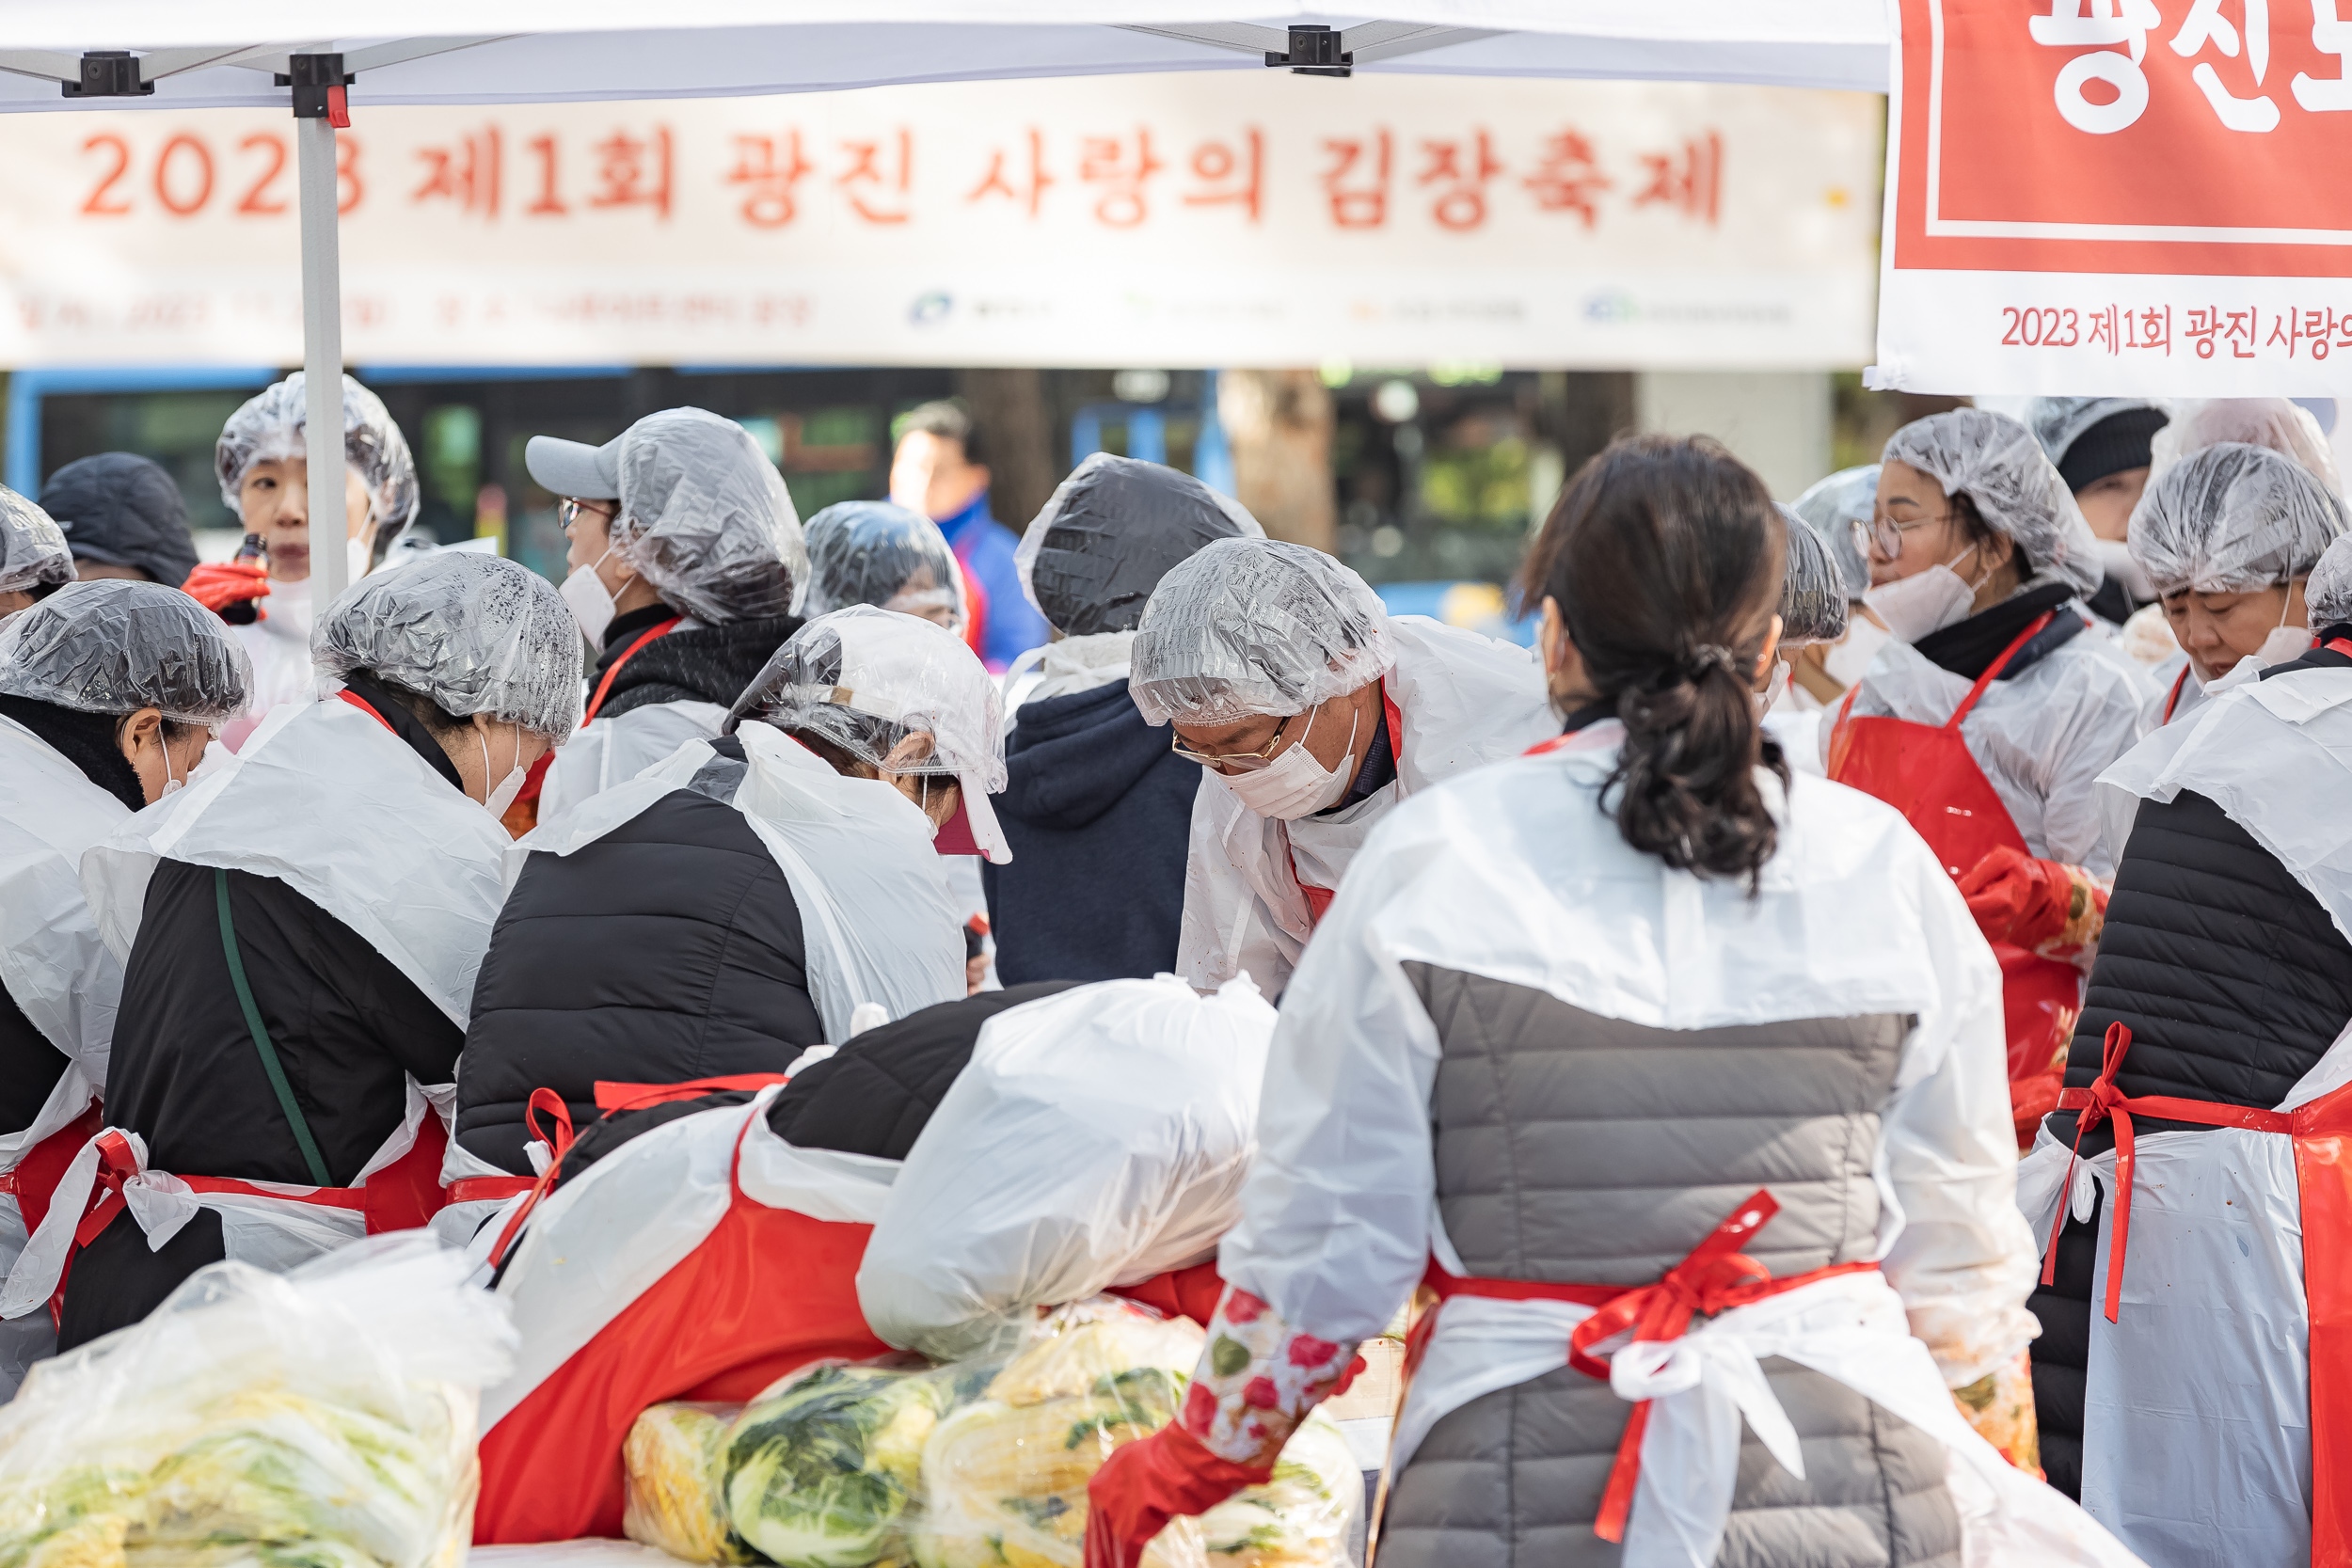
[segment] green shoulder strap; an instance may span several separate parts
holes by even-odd
[[[219,927],[228,966],[236,995],[268,1081],[298,1144],[314,1184],[325,1188],[334,1184],[296,1101],[253,997],[233,927],[228,871],[215,867],[215,875]]]

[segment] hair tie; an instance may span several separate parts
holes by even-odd
[[[1719,666],[1726,672],[1737,675],[1739,667],[1739,657],[1731,648],[1717,644],[1703,644],[1694,651],[1685,668],[1694,680],[1703,677],[1711,667]]]

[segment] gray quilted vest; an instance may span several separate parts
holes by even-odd
[[[1872,1256],[1880,1207],[1870,1170],[1910,1018],[1886,1014],[1692,1030],[1654,1029],[1588,1013],[1540,990],[1417,962],[1406,966],[1442,1043],[1432,1104],[1439,1209],[1464,1265],[1476,1276],[1631,1286],[1657,1281],[1759,1186],[1770,1189],[1781,1211],[1742,1250],[1780,1277]],[[1376,1568],[1616,1568],[1622,1552],[1591,1528],[1631,1407],[1601,1382],[1567,1368],[1479,1398],[1439,1420],[1389,1490]],[[1720,1568],[1958,1568],[1961,1540],[1940,1444],[1828,1377],[1775,1357],[1762,1367],[1801,1438],[1807,1479],[1798,1481],[1746,1433]]]

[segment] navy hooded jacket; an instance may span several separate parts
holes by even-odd
[[[992,800],[1014,857],[1009,864],[982,866],[1000,977],[1007,986],[1050,979],[1090,981],[1152,975],[1172,970],[1176,958],[1192,810],[1203,769],[1171,752],[1168,729],[1146,724],[1122,681],[1023,706],[1007,746],[1008,787]]]

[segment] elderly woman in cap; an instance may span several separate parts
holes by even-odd
[[[535,1091],[551,1089],[579,1126],[597,1116],[596,1082],[654,1085],[786,1072],[809,1048],[848,1042],[865,1007],[890,1019],[965,994],[961,919],[942,876],[943,828],[1001,855],[986,792],[1003,779],[995,689],[977,658],[953,633],[916,618],[860,605],[813,620],[778,650],[723,721],[728,734],[686,743],[658,766],[547,823],[514,848],[519,868],[485,959],[458,1077],[457,1135],[468,1179],[531,1173],[529,1104]],[[512,1193],[487,1184],[452,1193],[461,1202]]]
[[[741,426],[704,410],[685,406],[646,416],[603,447],[534,436],[525,452],[534,481],[558,496],[570,547],[563,594],[596,654],[581,730],[576,739],[534,773],[509,822],[516,833],[634,775],[688,741],[713,737],[741,689],[800,624],[795,611],[809,562],[797,515],[779,472]]]
[[[66,584],[0,626],[0,1165],[12,1186],[0,1199],[0,1265],[11,1265],[45,1212],[59,1169],[97,1125],[93,1103],[105,1081],[122,989],[121,965],[103,942],[78,876],[82,855],[141,809],[181,789],[217,726],[246,706],[250,676],[246,658],[219,620],[175,589],[157,584],[110,581]],[[29,1361],[55,1349],[55,1325],[43,1310],[0,1327],[0,1398],[12,1389]]]
[[[501,897],[501,811],[532,760],[570,732],[579,711],[575,628],[552,585],[514,562],[451,551],[353,585],[320,626],[315,668],[334,695],[276,712],[219,770],[119,828],[85,856],[83,871],[100,933],[123,966],[122,998],[104,1089],[108,1126],[74,1154],[49,1212],[0,1297],[0,1317],[42,1311],[81,1230],[91,1238],[73,1260],[59,1329],[66,1348],[141,1319],[196,1268],[226,1257],[281,1270],[368,1231],[423,1225],[438,1203],[444,1126],[424,1089],[447,1085]],[[183,1203],[119,1203],[118,1190],[185,1194],[162,1175],[209,1179]]]
[[[2159,694],[2147,712],[2149,729],[2174,722],[2197,709],[2216,689],[2254,677],[2266,666],[2295,659],[2312,645],[2313,622],[2306,601],[2306,580],[2329,546],[2348,528],[2345,502],[2304,467],[2266,447],[2226,441],[2201,450],[2165,469],[2131,518],[2130,548],[2159,601],[2182,654],[2155,672]]]
[[[2103,845],[2091,782],[2133,744],[2151,684],[2079,603],[2102,579],[2096,543],[2063,480],[2025,425],[1988,410],[1963,407],[1901,428],[1884,450],[1872,521],[1863,529],[1873,583],[1865,603],[1893,634],[1825,732],[1828,776],[1879,797],[1904,813],[1961,885],[2003,965],[2011,1085],[2022,1136],[2049,1107],[2080,996],[2080,973],[2095,940],[2114,862]]]
[[[1212,543],[1166,574],[1152,594],[1131,656],[1130,694],[1147,722],[1172,726],[1174,752],[1207,769],[1195,807],[1176,973],[1202,990],[1247,973],[1270,998],[1279,993],[1359,847],[1376,823],[1406,795],[1470,767],[1518,754],[1554,732],[1540,669],[1527,651],[1422,617],[1390,617],[1368,583],[1327,555],[1298,545],[1239,537]]]

